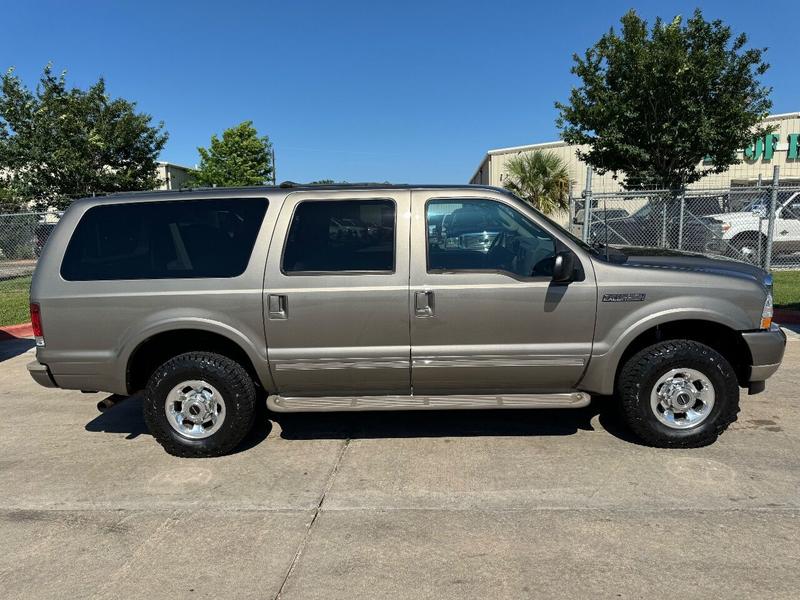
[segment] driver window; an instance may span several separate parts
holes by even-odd
[[[428,272],[476,271],[505,271],[520,277],[551,277],[555,254],[555,243],[553,238],[538,226],[508,206],[496,201],[479,199],[443,199],[429,201],[426,210],[428,253]]]

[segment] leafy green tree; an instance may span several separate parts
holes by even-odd
[[[14,194],[5,181],[0,177],[0,213],[17,212],[19,209],[21,204],[14,196]]]
[[[272,146],[267,136],[259,136],[251,121],[247,121],[224,131],[221,139],[213,134],[209,148],[197,148],[200,155],[200,165],[193,175],[194,183],[204,186],[247,186],[262,185],[271,180],[273,172],[272,155]]]
[[[135,112],[136,103],[120,98],[113,99],[108,95],[102,78],[86,90],[66,87],[66,71],[56,76],[49,64],[44,70],[35,91],[29,90],[10,68],[0,80],[0,170],[5,180],[3,185],[21,208],[32,202],[34,207],[40,209],[50,206],[64,208],[75,198],[99,193],[151,189],[157,186],[156,160],[167,139],[162,122],[153,127],[150,115]]]
[[[675,189],[698,180],[707,174],[724,172],[729,166],[738,162],[737,151],[748,146],[754,137],[768,133],[768,128],[759,125],[771,108],[770,89],[761,85],[760,78],[770,66],[761,60],[766,49],[746,49],[747,37],[743,34],[733,37],[730,28],[718,20],[707,22],[699,9],[685,23],[679,15],[667,23],[658,18],[652,28],[632,10],[622,17],[620,35],[612,29],[581,57],[575,54],[572,72],[580,78],[582,85],[573,89],[567,103],[555,103],[560,113],[557,123],[566,142],[588,146],[578,155],[600,173],[613,172],[615,176],[624,175],[625,185],[630,188],[657,185]],[[700,165],[705,157],[711,158],[710,164]]]
[[[569,172],[566,165],[559,156],[551,152],[536,151],[517,155],[509,160],[506,165],[508,177],[504,185],[509,190],[528,202],[544,214],[549,214],[562,210],[568,209],[570,182]]]

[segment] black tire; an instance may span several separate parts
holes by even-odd
[[[725,429],[736,420],[739,409],[739,388],[737,378],[731,365],[722,355],[705,344],[688,340],[670,340],[649,346],[631,357],[623,366],[618,381],[617,389],[624,418],[632,431],[647,445],[664,448],[692,448],[705,446],[714,442]],[[694,369],[703,373],[714,387],[715,395],[714,404],[705,420],[688,429],[674,429],[661,422],[656,416],[651,405],[651,392],[659,379],[671,369]]]
[[[761,250],[761,254],[766,253],[766,236],[757,232],[745,233],[737,235],[731,242],[729,248],[728,255],[732,258],[754,264],[758,264],[759,260],[759,243]]]
[[[144,418],[151,433],[170,455],[196,458],[222,456],[234,449],[253,427],[256,408],[256,390],[252,379],[242,366],[229,358],[209,352],[191,352],[176,356],[160,366],[150,378],[146,387],[144,401]],[[197,439],[186,437],[174,429],[167,418],[165,404],[169,392],[183,381],[203,380],[214,386],[224,398],[225,414],[220,427],[208,437]]]

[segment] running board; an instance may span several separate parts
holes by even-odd
[[[376,396],[342,397],[323,396],[317,397],[284,397],[271,394],[266,401],[269,409],[276,412],[322,412],[400,410],[432,410],[526,408],[532,409],[547,408],[582,408],[590,403],[590,394],[583,392],[564,393],[489,395],[421,396]]]

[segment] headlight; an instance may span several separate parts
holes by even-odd
[[[763,329],[769,329],[771,325],[773,316],[773,278],[771,274],[767,274],[763,280],[763,284],[766,290],[767,294],[762,311],[760,326]]]
[[[772,294],[768,292],[768,294],[763,307],[760,324],[761,329],[769,329],[772,323],[773,313],[773,301]]]
[[[726,232],[731,229],[731,225],[730,223],[722,222],[721,225],[721,229],[723,233]]]

